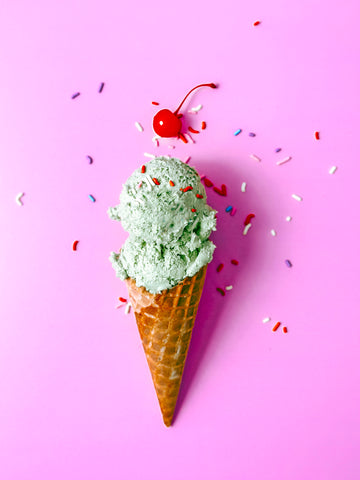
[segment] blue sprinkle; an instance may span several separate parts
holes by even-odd
[[[92,164],[93,162],[93,158],[92,157],[88,155],[87,157],[89,161],[89,164]]]
[[[79,95],[80,97],[80,92],[76,92],[78,93],[73,94],[71,98],[74,99],[78,97]]]
[[[96,200],[93,195],[89,194],[89,198],[90,198],[92,202],[95,202]]]
[[[230,212],[233,208],[232,206],[228,206],[225,210],[226,212]]]
[[[275,151],[277,153],[281,151],[283,149],[279,148],[276,148]]]
[[[249,134],[250,137],[254,137],[257,135],[255,133],[251,132]]]
[[[285,263],[290,269],[292,266],[292,262],[291,264],[290,260],[286,259],[285,262]]]
[[[242,131],[242,129],[239,129],[235,131],[234,134],[235,136],[239,135]]]

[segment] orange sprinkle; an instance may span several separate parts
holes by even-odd
[[[146,166],[144,165],[142,165],[141,169],[141,173],[145,173],[146,169]]]
[[[197,134],[201,133],[199,131],[194,129],[190,126],[189,125],[188,130],[192,133]]]
[[[223,296],[225,296],[225,291],[221,288],[216,288],[217,291]]]
[[[201,128],[202,130],[206,129],[206,123],[204,120],[201,124]]]
[[[320,135],[319,131],[315,131],[314,136],[315,134],[315,139],[318,140],[320,139]]]
[[[159,103],[155,101],[152,101],[152,104],[155,105],[159,105]]]
[[[224,265],[222,262],[221,264],[219,264],[217,268],[217,272],[219,272],[223,269]]]
[[[206,178],[204,178],[204,183],[206,187],[211,187],[213,186],[213,182],[210,182],[212,181]]]
[[[196,197],[200,199],[204,198],[202,197],[204,196],[200,194],[196,194]]]
[[[122,297],[121,297],[119,297],[119,301],[124,302],[128,301],[124,298]]]
[[[281,324],[281,322],[277,322],[274,326],[272,330],[274,332],[278,329]]]
[[[153,178],[153,182],[157,185],[160,185],[159,181],[155,178]]]
[[[184,191],[182,192],[186,192],[190,190],[193,190],[193,187],[192,186],[188,186],[182,190]]]
[[[196,212],[197,210],[194,208],[191,209],[192,212]]]
[[[232,261],[231,259],[231,264],[236,265],[240,264],[239,263],[237,260],[233,259]]]
[[[77,246],[79,242],[78,240],[77,240],[73,242],[73,248],[72,246],[73,251],[76,251],[77,250]]]
[[[258,21],[255,21],[253,25],[256,26],[260,24],[262,22]]]
[[[175,185],[173,181],[171,180],[170,179],[169,183],[171,187],[174,187]]]
[[[288,332],[286,325],[284,328],[283,326],[283,332],[286,333]]]
[[[179,137],[184,143],[188,143],[188,141],[185,136],[181,133],[179,133]]]

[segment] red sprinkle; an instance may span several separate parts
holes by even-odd
[[[231,259],[231,264],[236,265],[240,264],[239,263],[237,260],[233,259],[232,261]]]
[[[170,179],[169,183],[171,187],[174,187],[175,185],[173,181],[171,180]]]
[[[197,134],[201,133],[199,131],[194,129],[190,126],[189,125],[188,130],[192,133]]]
[[[216,288],[217,291],[223,296],[225,296],[225,291],[221,288]]]
[[[274,332],[278,329],[281,324],[281,322],[277,322],[274,326],[272,330]]]
[[[250,215],[249,213],[245,219],[244,224],[245,226],[248,225],[255,216],[254,214],[250,213]]]
[[[213,185],[213,181],[212,183],[209,179],[205,178],[204,179],[204,183],[206,187],[212,187]]]
[[[144,165],[142,165],[141,169],[141,173],[145,173],[146,169],[146,166]]]
[[[160,185],[159,181],[155,178],[153,178],[153,182],[157,185]]]
[[[222,262],[217,268],[217,272],[219,272],[223,269],[224,265]]]
[[[184,143],[188,143],[188,141],[185,136],[181,133],[179,133],[179,137]]]
[[[206,129],[206,123],[204,120],[201,124],[201,128],[202,130]]]
[[[315,137],[315,139],[318,140],[320,139],[320,135],[319,131],[315,131],[315,135],[314,133]]]
[[[152,101],[152,104],[155,105],[159,105],[159,103],[155,101]]]
[[[78,240],[77,240],[73,242],[73,248],[72,246],[73,251],[76,251],[77,250],[77,246],[79,242]]]
[[[227,194],[227,190],[225,185],[223,183],[221,186],[221,189],[217,188],[218,187],[213,187],[213,190],[217,193],[222,196],[226,196]]]
[[[286,333],[288,332],[286,325],[284,328],[283,326],[283,332]]]
[[[182,192],[186,192],[194,189],[193,188],[192,186],[188,186],[182,190],[184,191]]]
[[[127,302],[127,300],[125,298],[121,297],[119,297],[119,301],[123,302]]]
[[[255,21],[253,25],[256,26],[260,24],[262,22],[258,21]]]
[[[192,212],[196,212],[197,210],[194,208],[191,209]]]
[[[200,194],[196,194],[196,197],[200,199],[204,198],[202,197],[204,196]]]

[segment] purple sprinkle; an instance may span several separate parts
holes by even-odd
[[[105,85],[105,84],[106,83],[102,82],[99,89],[99,93],[101,93],[102,92]]]
[[[79,95],[80,97],[80,92],[76,92],[78,93],[73,94],[71,98],[74,99],[78,97]]]
[[[279,148],[276,148],[275,151],[277,153],[281,151],[283,149]]]
[[[249,134],[250,137],[254,137],[257,135],[255,133],[251,132]]]
[[[292,266],[292,264],[290,260],[286,259],[285,262],[285,263],[290,269]]]
[[[87,157],[89,161],[89,164],[92,164],[93,162],[93,158],[92,157],[88,155]]]
[[[232,208],[231,212],[230,213],[231,216],[234,216],[237,210],[236,208]]]

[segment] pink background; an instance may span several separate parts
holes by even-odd
[[[358,453],[360,439],[359,214],[359,142],[360,83],[358,2],[354,0],[256,1],[114,1],[64,0],[60,2],[2,0],[0,7],[0,216],[1,224],[0,289],[0,478],[5,480],[226,479],[256,480],[359,479]],[[216,183],[228,185],[226,199],[209,190],[209,203],[219,211],[218,231],[212,237],[218,247],[208,274],[184,377],[175,424],[170,430],[164,427],[133,316],[116,309],[118,295],[127,296],[125,285],[116,277],[108,260],[109,251],[118,249],[126,237],[121,225],[108,219],[106,209],[117,203],[121,185],[132,171],[145,161],[144,152],[192,156],[190,163]],[[151,120],[157,109],[150,101],[174,109],[188,89],[202,82],[218,82],[219,90],[199,89],[184,110],[203,103],[203,111],[186,119],[196,129],[204,119],[208,126],[193,145],[176,144],[174,152],[165,143],[157,149],[152,142]],[[244,217],[251,212],[257,215],[247,236],[242,235]],[[276,320],[288,327],[288,334],[271,331]],[[222,298],[214,288],[231,284],[235,287]],[[233,218],[223,211],[229,204],[239,209]],[[14,202],[18,192],[25,192],[22,208]],[[279,167],[275,162],[291,154],[292,161]],[[290,198],[293,192],[304,197],[302,204]],[[142,122],[144,133],[137,132],[134,121]],[[263,162],[254,162],[248,154],[257,154]],[[333,164],[339,167],[333,176],[327,172]],[[241,182],[247,181],[247,193],[240,192]],[[288,257],[294,263],[291,270],[283,263]],[[79,240],[78,251],[72,252],[72,241]],[[226,265],[221,273],[215,273],[220,261]],[[320,130],[321,141],[314,140],[314,130]],[[238,268],[229,263],[232,257],[240,261]],[[77,90],[82,93],[75,101],[70,98]],[[106,82],[103,92],[98,94],[99,83]],[[238,137],[232,134],[238,127],[244,130]],[[95,158],[90,166],[85,155]]]

